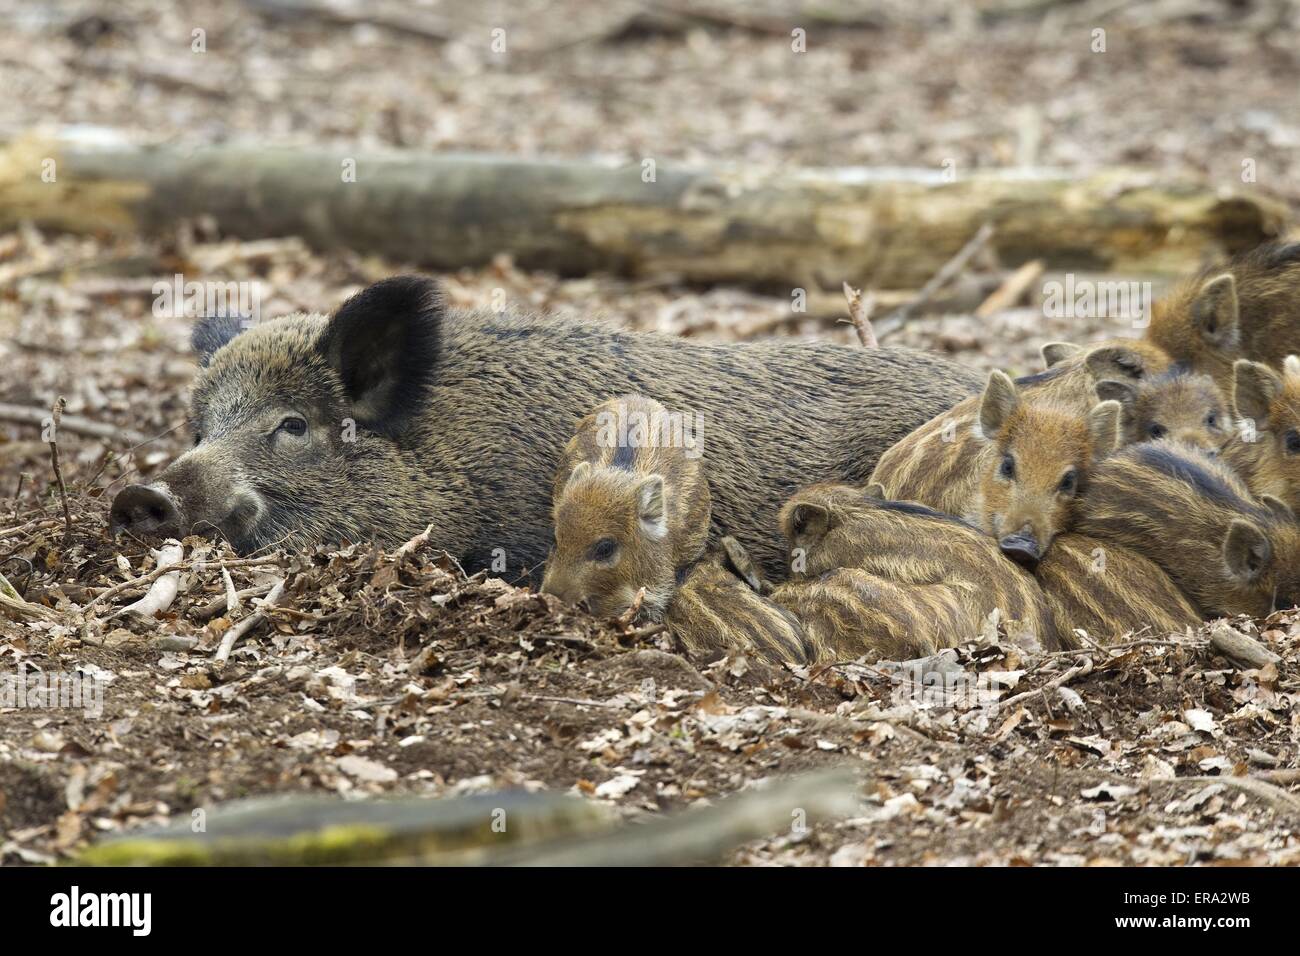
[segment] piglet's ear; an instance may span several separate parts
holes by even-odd
[[[1205,283],[1193,299],[1190,310],[1192,321],[1202,337],[1210,347],[1229,352],[1236,349],[1239,343],[1239,303],[1234,275],[1225,273]]]
[[[1050,342],[1043,345],[1040,350],[1045,366],[1050,368],[1077,355],[1083,351],[1083,347],[1072,343],[1064,342]]]
[[[792,545],[801,546],[817,544],[829,532],[832,522],[830,510],[821,504],[800,502],[796,504],[787,504],[780,515],[780,523],[784,534]]]
[[[653,473],[642,480],[636,490],[638,516],[641,528],[647,535],[656,540],[661,539],[667,534],[667,523],[665,483],[663,477]]]
[[[336,311],[316,345],[331,367],[337,372],[353,406],[355,419],[370,430],[389,435],[399,432],[420,409],[434,380],[440,342],[440,328],[445,309],[436,281],[422,276],[400,276],[380,281],[351,297]]]
[[[1018,406],[1020,400],[1017,386],[1005,373],[995,370],[989,375],[979,408],[979,424],[985,437],[991,439],[997,436]]]
[[[1272,558],[1272,547],[1268,539],[1260,529],[1251,523],[1239,519],[1232,521],[1223,543],[1223,555],[1226,566],[1232,575],[1246,582],[1254,581],[1266,570]]]
[[[1096,405],[1087,415],[1087,423],[1091,439],[1094,458],[1098,460],[1109,456],[1123,444],[1123,431],[1121,427],[1121,404],[1114,400],[1105,400]]]
[[[1271,406],[1286,386],[1283,378],[1269,366],[1240,358],[1234,364],[1233,404],[1236,417],[1254,420],[1259,427],[1267,426]]]
[[[247,320],[237,316],[225,315],[203,317],[194,326],[191,336],[191,345],[202,367],[208,367],[214,353],[229,342],[246,328]]]

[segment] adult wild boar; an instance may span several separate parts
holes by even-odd
[[[774,574],[784,557],[773,529],[779,506],[799,486],[818,480],[864,481],[885,448],[978,388],[982,377],[936,355],[901,349],[868,350],[826,343],[786,340],[722,345],[545,318],[448,310],[433,279],[405,275],[378,282],[346,301],[332,317],[300,314],[242,327],[236,319],[204,319],[192,337],[201,367],[192,389],[191,414],[195,445],[147,485],[128,486],[115,497],[110,515],[113,528],[147,536],[190,531],[220,533],[241,553],[276,545],[372,539],[391,546],[434,524],[432,540],[472,569],[488,566],[532,576],[538,572],[551,545],[551,487],[560,455],[579,421],[595,404],[635,390],[696,418],[712,494],[715,531],[735,536]]]

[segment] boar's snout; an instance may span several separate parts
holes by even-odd
[[[126,487],[114,497],[110,513],[110,533],[116,535],[124,532],[143,537],[180,537],[182,532],[182,517],[179,509],[169,496],[155,487],[136,484]]]
[[[1028,570],[1033,571],[1037,566],[1041,558],[1041,553],[1038,542],[1032,534],[1024,533],[1019,533],[1001,538],[998,543],[1002,553],[1015,562]]]

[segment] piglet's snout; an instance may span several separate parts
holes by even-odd
[[[157,487],[135,484],[126,487],[114,497],[110,513],[110,534],[117,535],[124,532],[141,537],[179,537],[182,529],[182,515],[170,496]]]

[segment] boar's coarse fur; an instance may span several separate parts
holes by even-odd
[[[1232,258],[1225,267],[1208,268],[1177,286],[1155,306],[1145,338],[1182,364],[1212,376],[1226,396],[1233,387],[1233,364],[1239,357],[1279,367],[1286,355],[1300,350],[1300,243],[1268,242]]]
[[[1178,443],[1165,440],[1129,445],[1094,469],[1079,512],[1076,530],[1104,542],[1128,547],[1159,564],[1204,617],[1242,613],[1264,617],[1276,607],[1291,607],[1300,591],[1300,530],[1289,507],[1273,497],[1255,501],[1237,475],[1222,461]]]
[[[208,320],[195,330],[202,365],[192,390],[192,416],[198,444],[160,474],[156,487],[130,486],[113,502],[112,525],[145,535],[195,530],[220,531],[243,553],[283,543],[372,539],[391,546],[433,525],[432,544],[450,551],[471,571],[503,558],[512,575],[539,570],[550,546],[550,486],[563,449],[582,415],[611,396],[637,390],[682,413],[700,415],[717,530],[737,536],[766,568],[779,570],[782,553],[770,534],[779,504],[801,484],[817,480],[864,481],[883,451],[920,424],[978,389],[980,376],[936,355],[901,349],[874,349],[792,340],[710,345],[656,334],[629,334],[595,324],[445,309],[434,281],[418,277],[399,277],[378,283],[348,300],[332,317],[300,315],[259,323],[242,332],[237,321]]]
[[[1055,617],[1063,642],[1074,647],[1080,643],[1073,631],[1080,629],[1099,642],[1108,644],[1129,633],[1150,637],[1164,637],[1201,624],[1200,615],[1162,568],[1130,547],[1070,531],[1058,536],[1051,549],[1034,571]]]
[[[965,516],[975,507],[981,473],[980,457],[989,445],[978,424],[982,397],[975,394],[927,422],[882,455],[869,480],[880,483],[891,498],[916,501],[943,512]],[[1117,340],[1082,349],[1073,349],[1055,342],[1045,355],[1052,364],[1046,371],[1014,380],[1025,403],[1049,405],[1084,416],[1098,401],[1094,385],[1101,380],[1137,380],[1166,371],[1170,360],[1158,349],[1139,340]]]
[[[561,458],[553,491],[555,548],[547,560],[542,589],[572,603],[582,603],[599,616],[620,616],[641,596],[643,614],[653,621],[662,618],[677,577],[704,553],[710,525],[710,495],[701,457],[686,434],[674,434],[668,410],[658,402],[633,393],[604,402],[583,419]]]
[[[916,503],[882,499],[878,484],[865,490],[836,484],[820,484],[800,490],[782,508],[780,522],[789,547],[790,582],[815,581],[842,568],[856,568],[899,587],[917,612],[910,646],[917,649],[947,647],[978,636],[982,623],[995,609],[1013,634],[1027,634],[1044,646],[1059,647],[1055,624],[1038,584],[1031,575],[1002,555],[996,541],[966,522]],[[945,621],[947,616],[925,618],[919,596],[925,588],[938,589],[939,598],[956,601],[962,626],[953,630]],[[842,640],[822,634],[820,640],[842,648]],[[885,628],[886,642],[893,641],[891,629]],[[855,582],[841,581],[842,586],[856,588]],[[859,599],[865,600],[865,590],[859,589]]]

